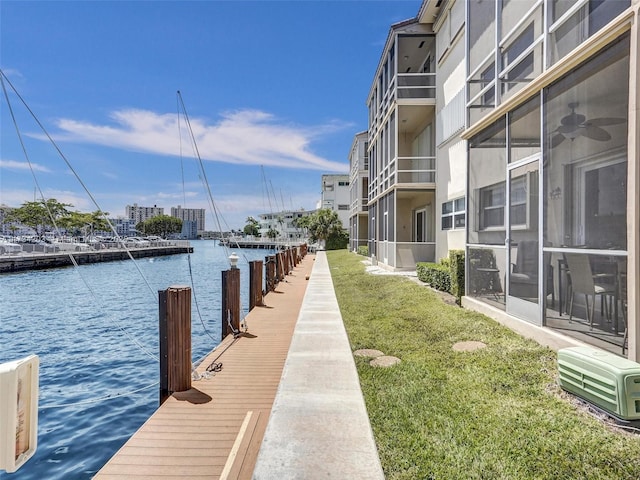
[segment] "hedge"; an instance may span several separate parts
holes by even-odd
[[[459,305],[461,301],[461,297],[465,295],[465,254],[464,250],[449,250],[449,263],[451,279],[451,294],[455,296]]]
[[[417,263],[416,270],[418,278],[432,287],[438,290],[447,292],[455,296],[458,304],[461,302],[461,298],[464,294],[465,275],[464,271],[465,259],[465,255],[463,250],[451,250],[448,257],[443,258],[440,263],[422,262]]]
[[[443,264],[426,262],[419,262],[416,266],[417,275],[420,280],[426,283],[435,289],[447,292],[451,292],[451,276],[449,267]]]

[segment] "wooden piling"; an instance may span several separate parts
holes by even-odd
[[[275,290],[276,280],[277,277],[276,272],[276,256],[270,255],[265,257],[265,294]]]
[[[276,277],[278,281],[278,282],[283,281],[285,276],[284,263],[284,257],[281,251],[276,254]]]
[[[222,340],[229,334],[239,332],[240,325],[240,270],[237,268],[231,268],[230,270],[222,271]]]
[[[288,249],[289,263],[289,272],[292,272],[294,268],[296,265],[295,248],[296,247],[292,247]]]
[[[187,286],[171,286],[167,290],[159,291],[160,371],[160,405],[173,393],[185,391],[191,389],[191,289]]]
[[[286,275],[290,274],[293,270],[293,263],[291,253],[292,255],[292,250],[293,249],[289,248],[286,251]]]
[[[255,306],[264,306],[262,284],[263,261],[249,261],[250,283],[250,290],[249,294],[250,300],[249,310],[251,311]]]

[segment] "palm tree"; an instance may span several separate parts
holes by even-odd
[[[311,215],[308,226],[311,240],[313,242],[319,242],[322,246],[326,246],[326,242],[331,236],[341,234],[343,230],[342,223],[338,216],[337,212],[330,209],[321,209]]]

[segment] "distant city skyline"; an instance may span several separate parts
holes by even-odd
[[[421,1],[239,1],[57,2],[3,0],[0,4],[0,59],[11,110],[3,94],[0,122],[0,204],[15,207],[42,196],[74,205],[72,209],[87,212],[99,208],[114,217],[125,216],[126,204],[207,209],[207,225],[213,220],[209,190],[224,227],[242,229],[247,217],[280,210],[314,210],[321,199],[321,174],[348,173],[348,156],[354,134],[367,129],[366,99],[391,24],[415,17]],[[46,129],[79,177],[79,181],[27,111],[12,86]],[[182,101],[189,118],[180,114]]]

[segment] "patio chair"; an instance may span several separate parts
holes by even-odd
[[[530,298],[537,297],[538,277],[538,242],[534,240],[525,240],[518,243],[516,253],[515,263],[512,264],[512,269],[510,277],[510,295],[522,298]],[[553,280],[553,268],[551,265],[551,252],[543,252],[543,260],[547,270],[547,295],[552,295],[552,306],[555,306],[555,290]]]
[[[572,319],[574,300],[576,294],[583,294],[585,298],[585,304],[589,326],[593,330],[593,322],[595,311],[596,296],[600,296],[603,300],[605,312],[609,317],[606,296],[613,296],[617,299],[617,287],[615,283],[605,282],[605,280],[610,280],[611,275],[594,275],[592,271],[588,255],[584,254],[566,253],[565,256],[571,280],[570,290],[569,317],[570,322]],[[589,304],[589,297],[593,298],[590,306]]]

